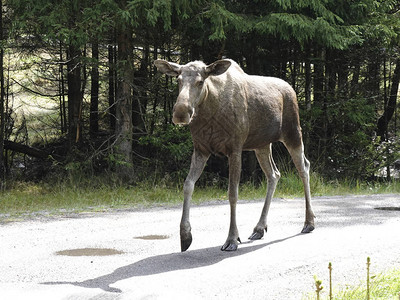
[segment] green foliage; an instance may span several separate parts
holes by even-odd
[[[370,138],[370,133],[374,127],[375,115],[374,108],[368,104],[366,100],[362,99],[352,99],[340,102],[337,108],[330,110],[332,114],[331,117],[334,122],[340,119],[340,124],[335,124],[337,128],[342,127],[342,134],[333,140],[332,157],[336,157],[335,164],[339,171],[344,172],[347,176],[362,177],[367,177],[373,175],[375,170],[371,169],[374,163],[373,159],[374,145]],[[363,163],[359,163],[361,160]]]
[[[148,0],[134,0],[128,2],[127,9],[128,10],[124,12],[125,18],[129,19],[130,16],[132,16],[132,25],[136,27],[140,25],[144,21],[151,26],[155,26],[160,18],[164,26],[164,30],[168,30],[171,28],[172,0],[160,0],[156,1]]]
[[[84,27],[81,26],[82,18],[81,9],[87,5],[89,1],[84,2],[80,1],[57,1],[57,2],[45,0],[40,1],[18,0],[11,0],[6,3],[14,11],[14,20],[13,33],[18,36],[20,32],[29,33],[36,35],[42,35],[44,40],[52,41],[57,40],[61,41],[67,44],[78,46],[84,45],[88,40],[87,34]]]
[[[237,14],[231,12],[227,9],[222,1],[216,1],[210,4],[210,9],[204,13],[204,16],[209,19],[212,25],[212,33],[209,37],[210,40],[225,40],[227,37],[225,31],[227,29],[232,29],[236,31],[245,32],[249,31],[248,24],[243,17]]]
[[[125,36],[132,36],[135,44],[130,66],[134,72],[132,87],[135,107],[140,123],[140,141],[134,141],[134,168],[138,169],[139,177],[147,177],[152,171],[157,178],[169,177],[182,181],[187,174],[192,146],[188,130],[170,126],[172,109],[176,94],[175,84],[157,74],[152,64],[154,59],[162,58],[184,63],[190,60],[203,59],[207,63],[224,56],[237,60],[248,73],[280,77],[293,83],[298,93],[307,150],[313,169],[331,179],[342,178],[371,178],[383,167],[399,158],[398,126],[389,126],[390,138],[385,142],[375,139],[376,122],[384,109],[384,97],[387,93],[393,71],[393,63],[398,55],[400,24],[398,1],[358,0],[271,0],[244,1],[228,0],[126,0],[122,1],[106,0],[68,0],[50,1],[8,0],[6,4],[7,17],[12,23],[9,27],[13,41],[33,52],[50,54],[51,59],[37,61],[44,68],[49,65],[55,66],[34,77],[48,77],[50,84],[42,89],[55,91],[61,77],[66,81],[66,68],[58,70],[60,53],[65,54],[66,47],[74,46],[82,56],[77,62],[81,72],[83,98],[82,109],[82,136],[87,133],[90,72],[91,66],[99,64],[101,93],[99,105],[104,116],[101,128],[111,142],[114,128],[106,120],[111,109],[106,92],[124,79],[118,68],[129,62],[118,57],[116,47],[113,56],[117,61],[107,62],[107,47],[114,47],[116,31],[124,31]],[[92,158],[97,155],[83,149],[67,166],[67,173],[86,171],[90,173],[109,171],[125,160],[108,149],[101,159],[103,164],[94,171]],[[210,163],[206,182],[227,180]],[[95,37],[100,46],[100,56],[98,61],[91,60],[90,45]],[[244,181],[255,178],[254,173],[262,173],[257,166],[248,172],[242,172]],[[116,69],[114,83],[109,81],[116,65]],[[304,89],[309,91],[305,100]],[[70,61],[64,54],[63,61]]]
[[[376,116],[375,107],[369,103],[366,98],[359,97],[351,99],[332,99],[328,110],[319,106],[319,102],[314,104],[312,114],[313,119],[325,118],[331,129],[329,133],[332,137],[329,141],[329,145],[326,149],[327,162],[328,168],[333,176],[348,176],[358,178],[367,178],[374,175],[377,170],[376,162],[378,158],[376,152],[378,145],[371,137],[375,126]],[[311,141],[309,141],[309,147],[316,147],[322,137],[316,137]],[[317,161],[318,157],[311,160]]]
[[[344,20],[330,8],[331,4],[329,1],[300,1],[278,0],[266,2],[259,1],[253,5],[245,4],[241,6],[234,3],[230,3],[229,7],[234,7],[235,15],[219,6],[218,12],[214,14],[212,19],[219,21],[219,25],[213,35],[213,38],[226,38],[223,31],[224,23],[226,27],[233,26],[238,31],[244,33],[255,32],[261,35],[267,35],[284,40],[293,40],[303,45],[310,41],[314,41],[321,45],[333,48],[343,49],[356,40],[360,33],[355,27],[344,23]],[[251,13],[244,13],[242,12],[250,9]]]
[[[162,177],[167,176],[175,180],[180,181],[185,178],[189,170],[191,154],[193,150],[193,147],[190,133],[188,128],[184,127],[168,125],[165,130],[140,138],[139,143],[140,145],[145,147],[147,153],[151,156],[142,163],[145,167],[153,172],[152,176],[156,177],[160,176]]]
[[[347,283],[345,287],[341,287],[335,290],[330,289],[329,295],[325,296],[321,296],[322,286],[321,287],[322,281],[314,277],[316,288],[315,292],[316,294],[316,299],[320,299],[339,300],[344,299],[348,300],[371,299],[383,299],[388,300],[390,299],[397,300],[400,294],[400,270],[395,269],[382,273],[378,275],[370,276],[370,260],[368,256],[367,261],[367,279],[358,285]],[[302,299],[315,299],[314,295],[310,295]],[[331,273],[332,268],[331,263],[329,268]]]

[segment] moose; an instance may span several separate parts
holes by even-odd
[[[242,161],[241,159],[242,151],[255,151],[258,162],[267,179],[267,192],[260,218],[249,238],[251,240],[261,239],[267,229],[267,217],[273,195],[280,175],[272,156],[271,143],[279,141],[285,145],[298,171],[304,185],[305,201],[305,222],[301,233],[308,233],[314,230],[314,215],[311,205],[309,178],[310,163],[305,156],[299,117],[296,93],[290,85],[280,78],[251,75],[246,74],[237,63],[229,59],[222,59],[208,65],[198,60],[184,65],[157,59],[154,63],[158,70],[166,75],[178,77],[179,93],[173,109],[173,123],[177,125],[189,125],[194,147],[189,172],[183,186],[184,198],[180,228],[181,252],[187,251],[192,242],[191,226],[189,219],[190,203],[195,184],[199,178],[211,153],[228,156],[229,174],[228,196],[230,205],[230,220],[229,233],[226,241],[221,248],[222,251],[236,251],[240,242],[236,219],[236,209]]]

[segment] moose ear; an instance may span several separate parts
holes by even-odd
[[[227,60],[219,60],[211,64],[206,67],[206,71],[207,75],[211,76],[215,76],[220,75],[227,71],[227,70],[231,65],[231,61]]]
[[[181,66],[178,64],[170,62],[163,60],[155,60],[154,63],[158,70],[163,73],[170,76],[178,76],[180,73]]]

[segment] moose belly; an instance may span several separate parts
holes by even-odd
[[[280,140],[280,130],[276,129],[277,130],[273,130],[263,129],[265,130],[251,131],[250,131],[245,142],[243,146],[243,150],[249,150],[260,149],[264,148],[271,143],[275,142]]]

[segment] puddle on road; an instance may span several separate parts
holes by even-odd
[[[81,248],[79,249],[71,249],[59,251],[55,252],[56,255],[65,256],[109,256],[123,254],[125,253],[122,251],[110,248]],[[167,235],[144,235],[146,236],[141,236],[135,237],[135,239],[150,240],[162,240],[167,239],[170,237]]]
[[[392,211],[400,211],[400,207],[375,207],[375,209],[379,210]]]
[[[81,248],[79,249],[71,249],[59,251],[55,252],[56,255],[65,256],[109,256],[123,254],[125,253],[122,251],[110,248]],[[135,239],[150,240],[162,240],[167,239],[170,237],[167,235],[144,235],[146,236],[142,236],[134,237]]]
[[[73,249],[58,251],[57,250],[56,255],[67,256],[110,256],[115,255],[124,254],[124,252],[119,250],[108,248],[83,248],[79,249]]]
[[[150,240],[162,240],[167,239],[170,237],[167,235],[145,235],[147,236],[143,236],[135,237],[135,239]]]

